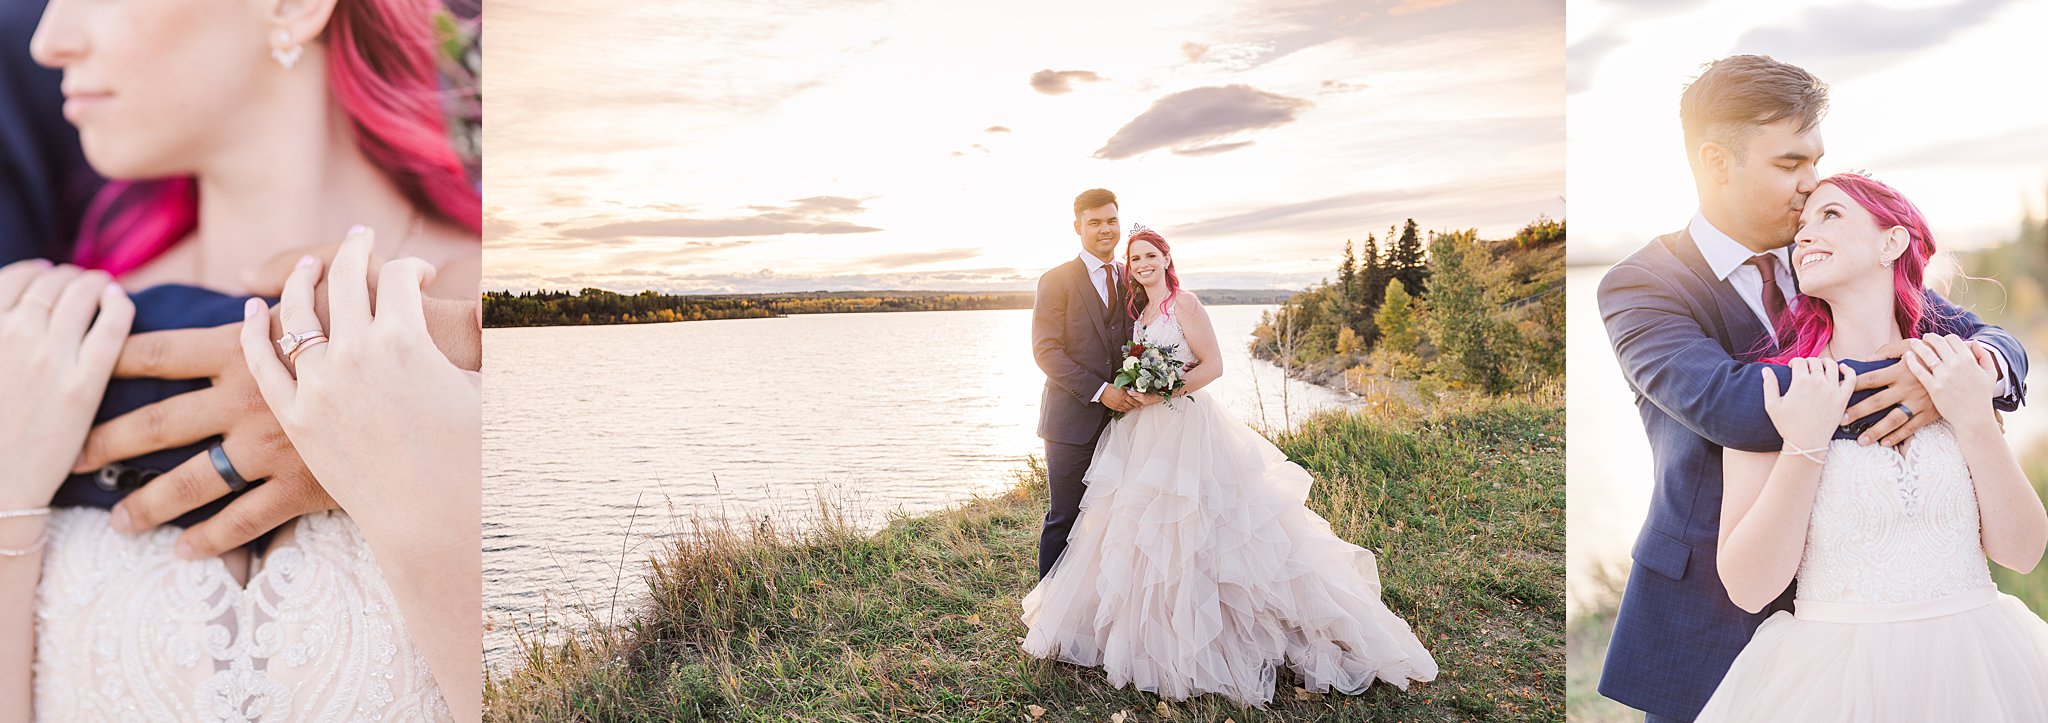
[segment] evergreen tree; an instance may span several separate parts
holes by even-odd
[[[1393,243],[1390,253],[1389,266],[1393,275],[1402,280],[1411,296],[1424,294],[1426,280],[1430,271],[1424,261],[1424,243],[1416,223],[1412,218],[1407,220],[1397,241]],[[1432,245],[1436,235],[1432,234]]]
[[[1363,248],[1362,263],[1359,268],[1356,294],[1352,297],[1360,318],[1358,330],[1365,344],[1370,346],[1376,343],[1380,333],[1373,319],[1382,299],[1387,281],[1390,277],[1385,261],[1382,257],[1376,237],[1369,235]]]
[[[1489,258],[1473,231],[1433,234],[1428,263],[1428,312],[1423,326],[1437,349],[1437,366],[1449,378],[1470,384],[1490,393],[1502,392],[1509,383],[1496,354],[1506,348],[1501,343],[1512,341],[1494,316],[1478,271]]]

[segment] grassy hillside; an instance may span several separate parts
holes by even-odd
[[[1043,471],[1033,463],[1010,492],[935,514],[898,518],[878,533],[863,533],[838,514],[799,534],[772,520],[700,525],[649,562],[647,608],[629,625],[576,631],[564,642],[526,645],[520,670],[487,681],[487,716],[494,720],[1020,721],[1025,720],[1223,721],[1390,720],[1558,720],[1565,714],[1563,398],[1553,390],[1529,401],[1467,400],[1433,412],[1339,412],[1316,417],[1275,442],[1319,478],[1309,502],[1345,538],[1379,552],[1388,605],[1412,624],[1443,668],[1438,680],[1403,691],[1379,684],[1360,696],[1302,694],[1284,671],[1279,697],[1269,711],[1245,710],[1214,696],[1167,704],[1152,695],[1107,687],[1102,671],[1039,661],[1020,652],[1019,599],[1034,585],[1038,527],[1047,504]]]

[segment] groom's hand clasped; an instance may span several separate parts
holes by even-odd
[[[1897,446],[1926,426],[1944,418],[1923,382],[1912,373],[1904,362],[1858,376],[1856,390],[1881,389],[1845,411],[1841,424],[1846,424],[1888,408],[1893,410],[1859,436],[1858,443],[1866,446],[1877,442],[1889,447]],[[1991,368],[1994,382],[2000,373],[1990,351],[1984,344],[1952,337],[1957,342],[1965,346],[1979,364]],[[1916,339],[1908,339],[1887,344],[1877,350],[1880,358],[1899,359],[1911,349]],[[1904,409],[1892,408],[1903,404]]]

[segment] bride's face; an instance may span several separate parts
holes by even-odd
[[[1874,284],[1889,289],[1894,272],[1882,263],[1896,258],[1906,247],[1900,242],[1905,230],[1880,228],[1871,214],[1834,184],[1821,184],[1809,197],[1801,214],[1792,260],[1801,293],[1825,299],[1830,298],[1831,292],[1857,285]]]
[[[1157,283],[1164,283],[1165,271],[1171,260],[1164,254],[1149,240],[1133,240],[1127,247],[1127,265],[1134,280],[1140,285],[1148,286]]]
[[[204,154],[246,132],[235,124],[267,74],[285,71],[270,59],[269,33],[263,6],[253,0],[50,0],[30,44],[31,53],[39,64],[63,70],[64,116],[78,128],[87,160],[104,175],[116,178],[142,178],[193,174]]]

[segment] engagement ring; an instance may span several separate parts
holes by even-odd
[[[274,341],[280,347],[280,352],[290,357],[303,347],[311,345],[315,340],[326,341],[326,336],[324,331],[317,329],[305,332],[285,332],[284,335]]]

